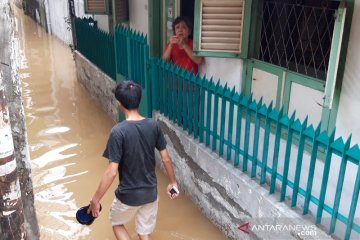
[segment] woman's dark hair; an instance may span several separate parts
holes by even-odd
[[[180,16],[178,17],[173,21],[172,26],[173,33],[175,36],[175,26],[181,22],[184,22],[189,29],[189,32],[191,36],[192,30],[192,24],[188,18],[184,16]]]
[[[115,90],[115,97],[124,107],[125,108],[129,110],[136,109],[138,108],[141,100],[141,86],[135,82],[131,80],[127,80],[122,82],[118,84]]]

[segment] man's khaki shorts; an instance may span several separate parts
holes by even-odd
[[[149,234],[153,232],[155,228],[158,208],[158,198],[154,202],[139,206],[130,206],[123,203],[115,197],[111,206],[109,218],[113,226],[126,224],[128,222],[136,215],[136,232],[140,235],[145,235]]]

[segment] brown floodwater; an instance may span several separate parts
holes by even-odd
[[[84,226],[77,223],[75,217],[75,213],[78,208],[89,203],[90,198],[95,190],[107,164],[107,160],[101,157],[107,140],[108,134],[114,123],[76,80],[76,71],[71,49],[54,37],[49,35],[31,19],[23,14],[20,10],[13,6],[14,11],[17,21],[21,63],[20,74],[23,84],[23,96],[27,127],[32,170],[32,175],[35,197],[35,206],[42,239],[92,239],[96,240],[115,239],[108,218],[109,207],[114,196],[114,190],[118,182],[116,180],[102,200],[103,210],[101,216],[90,226]],[[166,178],[161,172],[157,171],[159,184],[158,188],[160,197],[157,228],[151,237],[161,240],[191,239],[217,240],[226,238],[219,230],[206,219],[192,202],[184,195],[173,201],[165,195]],[[126,226],[133,239],[137,239],[133,222]]]

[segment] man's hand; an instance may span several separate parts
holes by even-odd
[[[90,202],[90,207],[88,209],[87,213],[89,214],[91,213],[94,218],[95,216],[95,218],[99,216],[100,214],[100,203],[92,200]]]
[[[174,184],[170,183],[167,187],[167,193],[170,199],[174,199],[179,196],[179,192],[172,192],[171,189],[175,188],[177,191],[178,187],[176,183]]]

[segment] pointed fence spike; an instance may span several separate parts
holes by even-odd
[[[274,110],[273,108],[269,114],[269,118],[274,120],[277,121],[279,117],[279,111],[278,113],[277,109],[274,108]]]
[[[265,106],[267,105],[262,105],[258,112],[262,115],[265,116],[269,115],[267,114],[268,110],[269,109]]]
[[[252,102],[253,98],[253,93],[251,93],[249,97],[248,102]],[[245,95],[244,94],[244,96],[245,96]]]
[[[192,78],[190,77],[193,76],[193,72],[191,71],[190,73],[189,69],[186,73],[186,76],[184,76],[188,79]]]
[[[249,109],[250,109],[255,112],[257,111],[257,104],[255,100],[251,102],[249,106],[248,104]]]
[[[324,132],[321,132],[319,136],[315,139],[319,142],[325,145],[326,145],[330,143],[330,139],[326,131],[322,131]]]
[[[292,123],[294,120],[296,115],[296,111],[293,111],[293,112],[290,119],[291,119]]]
[[[268,107],[268,112],[271,112],[273,107],[273,101],[271,101]]]
[[[288,115],[284,115],[284,116],[280,118],[280,123],[284,124],[283,125],[288,127],[290,123],[290,119],[289,119]]]
[[[344,147],[348,149],[350,147],[352,136],[352,135],[351,133],[346,141],[345,145],[346,146]]]
[[[217,89],[220,85],[220,78],[216,83],[216,84]]]
[[[347,151],[347,155],[352,159],[349,160],[355,160],[351,162],[355,162],[353,163],[358,164],[360,163],[360,152],[359,145],[357,144],[355,145]]]
[[[235,88],[235,86],[234,86],[231,91],[232,93],[232,95],[234,95],[236,91]]]
[[[213,83],[215,82],[211,82],[209,90],[210,90],[215,93],[216,89],[216,85]]]
[[[321,128],[321,121],[316,128],[316,129],[315,132],[316,130],[316,135],[319,135]]]
[[[240,101],[241,105],[245,106],[246,108],[248,106],[248,102],[249,102],[248,98],[243,94],[241,94],[240,97]]]
[[[281,117],[283,115],[284,111],[284,107],[281,107],[279,114]]]
[[[304,125],[302,126],[306,128],[308,120],[308,115],[307,115],[302,125]]]
[[[303,135],[309,136],[307,137],[314,138],[315,136],[315,130],[312,124],[310,126],[305,129],[303,133],[305,134]]]
[[[329,137],[330,140],[333,141],[334,141],[336,130],[336,126],[331,133]]]
[[[202,79],[200,75],[198,74],[196,77],[196,84],[199,86],[201,86]]]
[[[263,98],[261,96],[261,98],[258,104],[257,103],[257,107],[259,110],[262,106],[263,104],[262,101],[263,103]]]
[[[216,93],[220,95],[222,95],[224,89],[223,88],[221,85],[216,85]]]
[[[231,91],[230,92],[230,88],[226,88],[225,91],[224,95],[227,99],[231,99],[231,98],[233,95]]]
[[[340,137],[336,139],[331,145],[331,146],[333,149],[338,151],[339,152],[343,153],[346,147],[344,141],[342,137]]]
[[[295,122],[294,122],[291,127],[294,131],[295,130],[300,133],[302,130],[302,126],[301,121],[297,118]]]
[[[193,84],[196,84],[196,77],[193,73],[190,78],[190,82]]]

